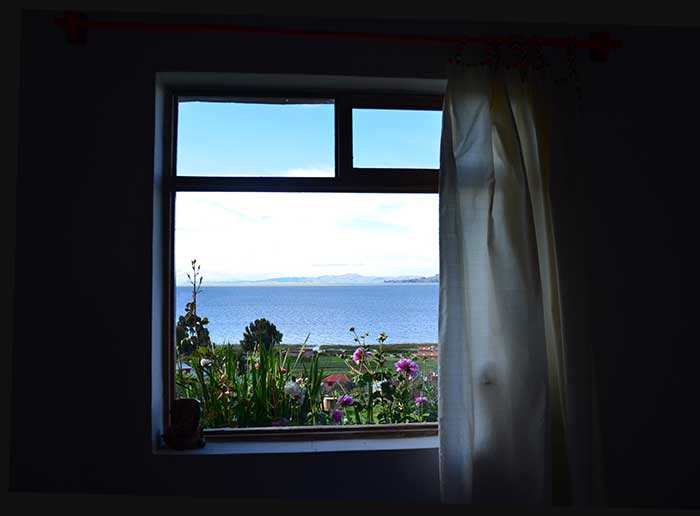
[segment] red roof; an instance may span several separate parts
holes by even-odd
[[[321,381],[324,383],[328,383],[332,382],[336,383],[340,382],[344,383],[348,383],[351,381],[349,377],[345,374],[339,373],[341,374],[333,374],[328,376]]]

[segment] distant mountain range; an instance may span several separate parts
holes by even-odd
[[[250,281],[219,281],[218,284],[234,284],[279,283],[283,284],[287,283],[326,284],[330,283],[347,284],[368,284],[391,283],[431,283],[438,282],[438,274],[429,277],[409,276],[397,276],[393,277],[381,276],[366,276],[358,274],[349,273],[340,275],[327,275],[315,277],[281,277]]]
[[[386,279],[385,282],[388,283],[439,283],[439,273],[429,277],[419,277],[404,279]]]

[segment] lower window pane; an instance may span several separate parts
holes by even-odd
[[[438,202],[435,194],[242,193],[180,192],[176,199],[175,250],[176,286],[176,395],[197,398],[203,403],[205,428],[406,423],[437,420]]]

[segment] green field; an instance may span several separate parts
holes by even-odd
[[[348,368],[344,360],[350,359],[358,345],[337,345],[327,344],[319,346],[318,351],[320,352],[319,365],[323,370],[325,376],[338,373],[348,373]],[[383,348],[388,360],[388,365],[392,365],[401,358],[414,358],[420,369],[424,373],[437,372],[437,363],[436,359],[415,358],[418,346],[433,345],[433,343],[409,344],[400,344],[384,345]],[[296,359],[296,353],[301,345],[289,344],[282,344],[278,346],[281,351],[290,350],[289,363],[293,364]],[[310,364],[311,358],[300,358],[294,373],[299,375],[302,371],[302,366]],[[369,345],[370,350],[377,349],[378,345]],[[240,346],[232,345],[235,351],[240,351]]]
[[[319,359],[319,367],[323,369],[324,373],[327,375],[338,373],[344,373],[348,371],[348,368],[344,360],[337,356],[329,355],[322,353]],[[430,359],[423,359],[419,358],[415,361],[419,366],[420,370],[425,373],[433,372],[437,372],[437,361]],[[393,354],[388,354],[388,363],[392,364],[402,356],[393,356]]]

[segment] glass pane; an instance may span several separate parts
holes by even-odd
[[[349,366],[359,366],[352,358],[359,345],[349,328],[353,327],[360,339],[367,331],[366,344],[377,346],[380,332],[388,336],[384,343],[385,365],[393,386],[403,385],[403,411],[390,413],[390,400],[376,401],[372,414],[341,409],[340,424],[372,423],[434,421],[437,417],[438,272],[439,268],[438,198],[436,194],[276,193],[241,192],[178,192],[176,198],[175,252],[176,282],[176,324],[192,297],[192,259],[203,279],[196,300],[197,315],[207,318],[210,343],[247,356],[252,362],[243,364],[241,371],[257,363],[259,350],[245,348],[245,329],[253,322],[263,318],[273,324],[281,336],[271,349],[289,353],[289,363],[283,367],[289,377],[278,385],[303,377],[315,358],[323,370],[321,391],[309,392],[309,378],[300,382],[309,405],[301,412],[295,411],[296,401],[284,398],[275,417],[286,418],[289,425],[338,424],[332,418],[340,395],[347,394],[360,401],[370,386],[349,381],[357,376]],[[208,426],[247,426],[281,424],[272,417],[265,421],[243,421],[239,412],[226,415],[206,415]],[[241,411],[256,401],[239,393],[236,401]],[[410,378],[401,377],[396,365],[402,358],[407,366]],[[197,395],[194,375],[190,380],[192,392],[179,391],[179,396]],[[184,351],[178,355],[186,365],[192,361]],[[300,345],[306,341],[308,354],[300,353]],[[260,359],[259,368],[270,362]]]
[[[397,168],[438,169],[442,116],[440,111],[427,110],[365,109],[353,109],[353,166],[359,168]]]
[[[180,101],[178,111],[177,150],[177,176],[242,176],[265,177],[333,177],[335,173],[335,131],[334,106],[331,100],[312,100],[278,99],[257,101]]]

